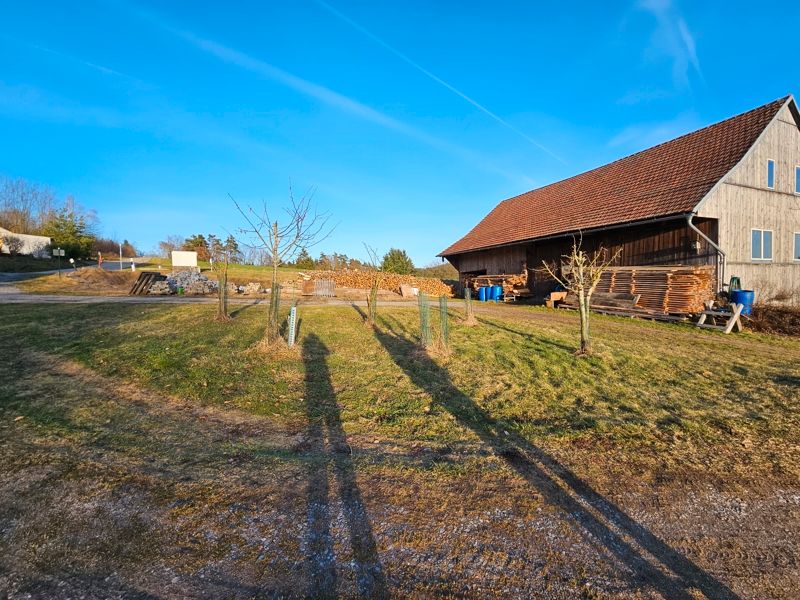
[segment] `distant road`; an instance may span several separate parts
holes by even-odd
[[[22,281],[27,279],[31,279],[48,275],[57,274],[60,270],[48,270],[46,271],[22,272],[12,273],[0,272],[0,283]],[[119,260],[111,261],[104,261],[102,265],[88,265],[78,268],[98,268],[98,266],[104,270],[109,271],[130,270],[131,259],[125,258],[120,265]],[[67,262],[61,270],[62,273],[68,273],[74,269]]]

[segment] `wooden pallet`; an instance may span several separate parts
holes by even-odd
[[[129,292],[129,295],[145,295],[149,292],[151,285],[157,281],[162,281],[167,279],[167,277],[158,272],[148,271],[142,271]]]

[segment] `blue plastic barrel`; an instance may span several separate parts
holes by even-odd
[[[737,289],[731,291],[730,295],[732,303],[743,304],[742,315],[750,315],[752,311],[752,307],[755,297],[754,291],[750,290],[745,290]]]
[[[491,289],[490,288],[486,287],[479,287],[478,292],[478,300],[483,302],[487,301],[487,290]]]
[[[491,286],[491,300],[498,301],[502,298],[503,290],[502,286],[498,285]]]

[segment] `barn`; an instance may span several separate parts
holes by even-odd
[[[481,275],[522,275],[532,296],[541,296],[555,285],[541,268],[543,261],[556,265],[579,235],[586,249],[604,248],[613,256],[617,251],[616,268],[693,267],[711,272],[710,295],[723,289],[731,277],[738,277],[746,288],[755,289],[761,300],[773,298],[796,303],[800,300],[800,115],[792,95],[589,171],[499,202],[473,229],[439,254],[458,270],[462,283]]]

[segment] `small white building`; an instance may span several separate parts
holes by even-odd
[[[39,258],[46,258],[49,256],[48,249],[51,242],[51,238],[44,236],[15,233],[4,228],[0,227],[0,253],[7,254],[11,253],[8,243],[12,241],[8,238],[19,239],[19,248],[15,250],[17,254],[33,256]]]

